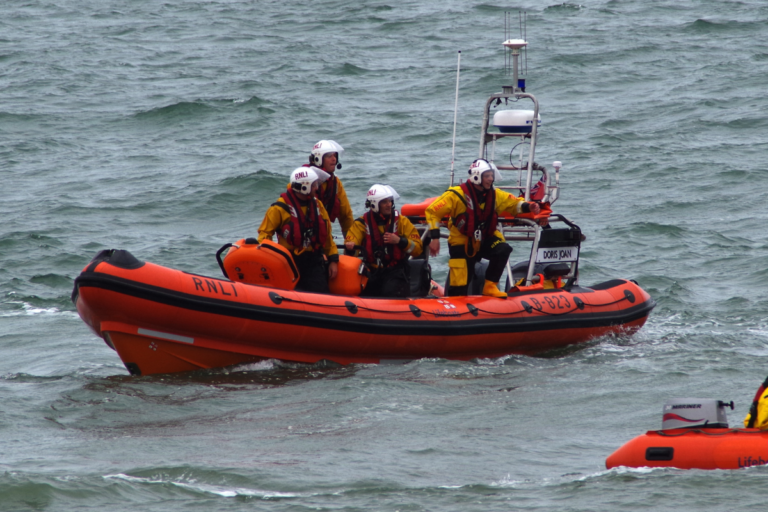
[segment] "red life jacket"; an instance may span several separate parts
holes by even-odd
[[[330,173],[330,178],[324,183],[325,187],[324,191],[320,190],[323,186],[322,184],[318,190],[318,195],[324,206],[331,222],[335,222],[339,216],[340,212],[340,200],[337,195],[338,185],[339,181],[335,174]],[[308,164],[304,164],[303,167],[313,167],[313,165]]]
[[[530,201],[541,201],[544,197],[546,193],[547,177],[546,171],[544,171],[542,176],[538,182],[530,189],[530,193],[529,195]]]
[[[363,217],[366,229],[366,235],[364,250],[364,255],[366,263],[383,267],[393,267],[407,260],[408,254],[401,250],[397,244],[384,244],[383,233],[380,232],[377,220],[378,215],[370,210]],[[393,210],[385,227],[385,232],[397,234],[400,216],[398,210]]]
[[[333,173],[331,176],[325,183],[326,187],[324,191],[319,192],[320,198],[329,216],[330,222],[335,222],[339,216],[340,210],[340,200],[337,195],[338,183],[338,179]]]
[[[281,235],[296,249],[310,248],[314,251],[320,251],[324,248],[328,235],[327,225],[320,213],[316,197],[309,197],[306,214],[302,212],[301,201],[292,189],[280,195],[285,203],[274,203],[274,205],[283,207],[290,215],[290,221],[283,226]]]
[[[464,199],[457,193],[464,203],[466,208],[466,211],[452,219],[453,225],[458,229],[460,233],[474,240],[474,232],[480,229],[481,235],[481,239],[486,239],[493,235],[497,228],[498,220],[498,215],[495,208],[496,204],[496,195],[494,187],[485,193],[484,202],[485,206],[482,210],[480,207],[480,199],[474,187],[465,182],[460,184],[460,186],[465,195]]]

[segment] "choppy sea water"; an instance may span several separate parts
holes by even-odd
[[[768,250],[766,246],[766,197],[768,5],[755,1],[586,1],[579,3],[408,2],[76,1],[28,1],[0,6],[0,296],[0,510],[9,510],[414,510],[721,510],[762,506],[768,474],[766,467],[734,471],[604,470],[605,458],[627,440],[659,425],[664,400],[688,396],[736,400],[730,424],[739,425],[755,390],[768,372]],[[457,176],[476,156],[484,100],[504,84],[504,11],[527,10],[528,88],[542,103],[538,162],[563,161],[561,198],[554,208],[580,225],[588,238],[582,250],[581,283],[588,285],[616,277],[636,279],[660,304],[638,335],[603,339],[544,358],[515,357],[469,362],[422,360],[403,365],[315,367],[269,362],[222,371],[162,377],[129,378],[117,355],[87,329],[69,300],[74,277],[102,248],[124,248],[148,262],[218,276],[214,253],[223,244],[255,233],[264,212],[317,140],[330,137],[346,147],[341,175],[356,213],[362,213],[365,191],[375,181],[393,184],[406,203],[437,195],[448,186],[457,50],[463,51],[456,150]],[[445,279],[445,250],[433,268]]]

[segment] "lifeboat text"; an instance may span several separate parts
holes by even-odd
[[[562,250],[552,249],[554,250],[547,250],[543,251],[543,258],[547,260],[560,259],[568,259],[572,258],[572,250],[568,249]]]
[[[751,456],[746,456],[742,462],[742,457],[738,457],[738,466],[741,468],[745,468],[755,466],[768,464],[768,460],[762,459],[761,455],[756,459]]]
[[[196,277],[192,277],[193,282],[195,285],[195,290],[197,290],[208,293],[213,293],[218,295],[220,290],[221,294],[227,296],[238,295],[235,285],[232,283],[226,283],[231,289],[233,293],[226,292],[225,284],[220,281],[207,279],[203,279]]]
[[[437,300],[437,303],[442,304],[444,309],[433,309],[432,311],[435,316],[460,316],[460,314],[457,310],[456,306],[449,301],[440,299],[442,300]]]
[[[456,310],[447,310],[433,309],[432,312],[435,316],[460,316],[460,313]]]
[[[542,311],[545,304],[551,309],[567,309],[571,308],[571,303],[565,295],[543,295],[540,300],[531,296],[529,300],[533,303],[535,309]]]
[[[539,248],[537,254],[536,260],[538,263],[557,262],[570,262],[578,260],[578,247],[574,246],[569,247],[549,248]]]

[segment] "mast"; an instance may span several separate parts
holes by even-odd
[[[525,201],[529,200],[539,117],[539,104],[534,95],[525,92],[525,79],[520,79],[520,51],[528,46],[528,42],[522,39],[507,39],[501,44],[510,51],[512,74],[512,85],[502,85],[502,92],[491,95],[486,104],[483,120],[479,152],[479,158],[487,158],[487,144],[492,141],[495,150],[495,142],[504,137],[517,136],[524,140],[530,137],[530,147],[527,165],[527,170],[525,188]],[[513,129],[507,132],[489,132],[490,110],[493,104],[499,105],[502,101],[516,101],[523,98],[531,99],[534,106],[530,122],[531,126],[530,133],[517,131]],[[505,167],[512,168],[508,166],[498,166],[500,170]],[[492,154],[490,160],[494,159]]]

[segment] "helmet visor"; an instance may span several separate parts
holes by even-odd
[[[326,182],[331,176],[330,174],[316,167],[313,166],[309,168],[314,171],[317,175],[319,184],[322,184]]]

